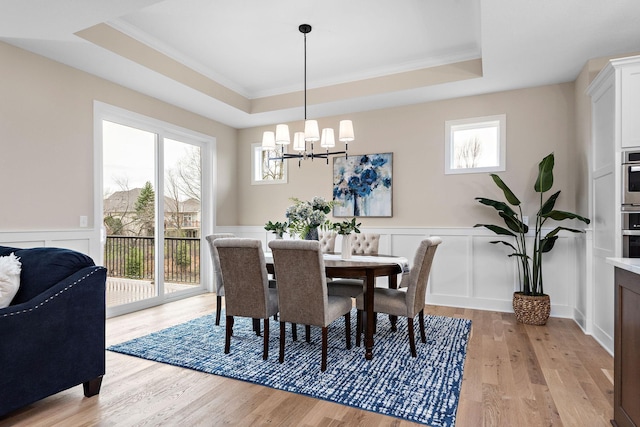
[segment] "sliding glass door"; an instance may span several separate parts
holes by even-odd
[[[104,228],[104,264],[108,270],[106,298],[108,314],[115,315],[159,304],[167,300],[188,296],[204,291],[202,262],[208,262],[208,252],[201,245],[203,233],[203,189],[203,152],[205,145],[182,135],[172,134],[161,129],[145,128],[144,124],[105,119],[101,121],[102,133],[102,212]]]

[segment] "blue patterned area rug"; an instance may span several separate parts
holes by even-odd
[[[432,426],[454,426],[459,398],[471,320],[425,315],[427,344],[421,342],[416,320],[416,344],[418,357],[411,359],[405,318],[399,318],[397,332],[391,332],[388,316],[379,314],[378,331],[375,337],[374,357],[372,361],[364,360],[364,346],[346,350],[344,336],[344,319],[338,319],[329,326],[328,366],[324,373],[320,372],[321,347],[320,328],[312,327],[311,344],[304,340],[304,327],[298,326],[298,341],[292,342],[290,325],[287,325],[287,339],[284,365],[278,363],[279,338],[279,323],[271,320],[269,356],[267,361],[262,360],[262,337],[255,336],[250,319],[236,318],[230,354],[224,355],[224,319],[219,326],[215,326],[215,315],[209,315],[110,347],[108,350],[213,374],[241,380],[309,396]],[[355,340],[355,320],[352,324],[352,345]]]

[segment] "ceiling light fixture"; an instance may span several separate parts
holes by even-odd
[[[299,30],[304,36],[304,132],[294,132],[293,149],[296,153],[283,153],[281,157],[270,158],[270,160],[298,159],[300,165],[302,160],[318,158],[323,158],[329,163],[329,156],[341,154],[347,155],[348,143],[354,140],[354,134],[353,125],[351,120],[341,120],[339,124],[339,135],[338,140],[345,143],[345,151],[340,151],[330,152],[329,149],[335,147],[334,128],[323,128],[321,134],[319,131],[318,122],[315,120],[307,120],[307,65],[306,38],[307,34],[311,32],[312,28],[309,24],[303,24],[299,26]],[[265,131],[263,135],[262,146],[263,150],[275,150],[277,145],[285,146],[291,143],[289,128],[287,124],[277,124],[275,131]],[[326,149],[326,152],[314,153],[314,142],[320,141],[320,146]],[[310,142],[310,151],[307,151],[307,142]]]

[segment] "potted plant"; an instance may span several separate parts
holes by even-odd
[[[350,221],[345,221],[333,223],[331,227],[332,229],[342,236],[342,243],[341,256],[343,259],[347,259],[351,258],[351,233],[360,233],[359,227],[362,223],[356,223],[355,217]]]
[[[318,228],[324,228],[332,224],[327,220],[326,215],[330,213],[335,202],[328,202],[322,197],[316,196],[310,201],[303,201],[296,198],[290,198],[295,203],[286,209],[286,216],[289,222],[288,229],[294,234],[299,235],[301,239],[314,240],[318,240]]]
[[[272,221],[269,221],[265,224],[264,229],[268,231],[272,231],[276,236],[277,239],[282,239],[283,235],[289,225],[285,222],[277,222],[273,223]]]
[[[514,243],[501,240],[490,242],[494,244],[501,243],[512,248],[514,252],[508,256],[516,257],[517,261],[520,283],[520,292],[514,292],[513,301],[514,312],[518,321],[522,323],[540,325],[545,324],[550,314],[550,297],[544,293],[543,282],[543,254],[552,250],[558,237],[558,233],[563,230],[576,233],[584,231],[558,226],[548,233],[544,234],[542,229],[547,220],[561,221],[568,219],[576,219],[589,225],[589,219],[573,213],[555,210],[554,205],[561,191],[556,192],[544,200],[544,194],[553,187],[553,178],[554,156],[552,152],[540,162],[538,175],[533,189],[540,194],[540,206],[535,216],[535,221],[533,239],[533,248],[530,253],[527,249],[527,236],[529,232],[529,226],[524,223],[521,202],[497,174],[491,174],[493,181],[502,190],[507,203],[480,197],[476,198],[483,205],[493,207],[506,224],[506,228],[501,226],[489,224],[476,224],[475,227],[485,227],[498,235],[514,237]],[[516,207],[517,211],[510,207]]]

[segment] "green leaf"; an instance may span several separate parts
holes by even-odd
[[[528,226],[522,222],[516,217],[511,217],[507,215],[502,212],[498,213],[502,217],[509,229],[517,233],[528,233]]]
[[[541,239],[539,249],[541,253],[545,253],[548,252],[554,247],[555,243],[559,237],[560,236],[551,236],[551,237],[547,235],[545,238]]]
[[[515,238],[515,234],[508,230],[502,227],[490,224],[477,224],[473,226],[476,227],[484,227],[490,230],[499,235],[503,235],[514,236]]]
[[[554,157],[554,153],[551,153],[542,160],[539,164],[539,171],[538,176],[536,182],[534,186],[535,191],[541,193],[548,191],[553,185],[553,177]]]
[[[490,174],[490,175],[496,184],[503,192],[505,197],[510,204],[514,206],[519,206],[521,202],[510,189],[502,180],[498,175],[494,174]]]
[[[543,216],[547,214],[553,210],[556,201],[561,191],[557,191],[557,192],[550,196],[541,208],[538,214],[538,215]]]
[[[517,251],[516,247],[510,243],[503,241],[493,241],[489,242],[492,244],[496,244],[501,243],[505,245],[510,247],[511,248],[515,251]]]
[[[546,218],[550,218],[557,221],[561,221],[567,219],[577,219],[587,224],[591,223],[589,219],[576,214],[564,211],[553,210],[549,212],[540,216]]]
[[[552,237],[558,234],[562,230],[571,232],[576,233],[580,233],[585,232],[582,230],[574,229],[563,227],[556,227],[556,228],[547,234],[546,235],[545,237]]]
[[[504,212],[510,216],[514,217],[516,214],[510,206],[503,202],[485,198],[477,197],[476,199],[482,204],[493,207],[495,209],[500,212]]]

